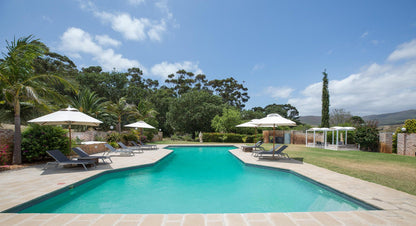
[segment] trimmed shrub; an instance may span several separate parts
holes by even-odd
[[[355,132],[355,134],[354,138],[356,143],[360,144],[360,148],[365,150],[374,152],[378,151],[379,139],[379,132],[377,128],[376,127],[368,126],[359,126]]]
[[[58,126],[42,126],[35,124],[31,124],[22,134],[22,145],[21,143],[23,162],[29,162],[42,161],[50,156],[45,152],[48,150],[59,150],[66,155],[70,153],[68,145],[69,138],[66,135],[68,131]]]
[[[203,141],[206,142],[221,142],[236,143],[240,143],[244,142],[249,143],[253,143],[254,141],[254,135],[241,134],[227,133],[203,133]]]

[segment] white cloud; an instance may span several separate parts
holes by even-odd
[[[368,31],[365,32],[359,37],[363,38],[367,37],[369,33]]]
[[[145,0],[128,0],[128,3],[132,5],[139,5],[145,2]]]
[[[408,59],[400,64],[392,64],[386,63],[381,65],[375,63],[363,69],[359,73],[351,75],[341,80],[333,80],[329,81],[330,105],[330,109],[342,108],[353,113],[355,115],[362,115],[386,113],[416,108],[416,74],[416,61],[409,58],[413,56],[411,49],[416,45],[416,41],[412,41],[401,45],[388,57],[389,60]],[[321,102],[322,82],[318,82],[307,87],[303,90],[300,97],[289,99],[287,102],[297,107],[301,115],[321,115]],[[329,72],[329,78],[332,76]]]
[[[94,16],[100,19],[104,23],[110,24],[112,29],[122,34],[124,38],[128,40],[143,41],[148,39],[154,41],[162,41],[162,35],[166,32],[167,28],[167,22],[172,20],[173,16],[168,7],[166,1],[159,1],[155,3],[155,7],[159,8],[162,12],[164,14],[164,18],[153,20],[149,18],[137,18],[133,16],[128,13],[123,12],[113,13],[98,10],[96,6],[90,1],[81,2],[81,8],[88,11],[92,12]],[[130,3],[133,4],[140,4],[144,2],[140,0],[131,0]]]
[[[416,56],[416,39],[406,43],[401,44],[388,58],[389,61],[395,61],[405,59],[415,58]]]
[[[49,23],[53,23],[53,21],[50,17],[43,15],[42,17],[42,21],[43,20]]]
[[[163,62],[155,65],[151,68],[150,72],[155,76],[165,79],[171,74],[175,73],[179,70],[183,69],[189,72],[193,72],[195,75],[203,73],[201,69],[199,68],[198,63],[196,63],[189,61],[185,61],[181,63],[177,62],[178,63],[169,63],[165,61]]]
[[[114,46],[116,47],[121,45],[121,42],[117,40],[111,38],[107,35],[96,35],[95,38],[97,40],[100,45],[104,46],[106,45],[110,46]]]
[[[257,71],[262,69],[266,66],[262,63],[259,63],[255,65],[254,66],[252,69],[252,71]]]
[[[61,37],[61,41],[59,49],[69,55],[74,57],[81,58],[81,55],[86,54],[91,55],[93,60],[97,62],[105,70],[111,70],[115,68],[119,70],[125,70],[132,67],[139,67],[145,72],[145,68],[141,66],[138,61],[125,58],[120,54],[115,53],[113,49],[109,48],[105,49],[99,44],[95,42],[90,34],[78,28],[71,27],[66,30]]]
[[[286,99],[290,97],[290,96],[294,90],[294,89],[287,87],[274,87],[270,86],[266,88],[264,92],[265,92],[266,95],[271,97],[275,99],[276,100],[282,99]]]

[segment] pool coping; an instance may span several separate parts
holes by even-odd
[[[232,214],[30,214],[0,213],[0,225],[15,225],[46,224],[51,225],[64,224],[97,225],[105,224],[110,225],[132,224],[139,225],[271,225],[285,224],[290,225],[412,225],[416,216],[416,196],[415,196],[376,184],[331,171],[305,163],[293,162],[285,160],[273,161],[261,161],[238,149],[229,151],[244,163],[291,170],[299,174],[368,203],[382,208],[384,210],[368,211],[316,212],[286,213],[254,213]],[[39,175],[40,169],[34,168],[26,170],[17,170],[6,173],[0,173],[0,179],[9,179],[10,183],[0,180],[0,209],[4,210],[4,202],[14,202],[16,198],[25,199],[28,193],[35,194],[40,188],[33,189],[29,186],[24,186],[33,182],[35,184],[37,180],[55,180],[47,184],[41,184],[44,190],[55,190],[60,187],[58,182],[75,180],[80,181],[86,177],[91,177],[94,172],[84,172],[80,170],[75,173],[57,170],[56,175]],[[138,166],[144,165],[146,161],[150,162],[159,160],[172,151],[164,149],[167,145],[158,145],[160,153],[149,151],[135,158],[116,158],[112,166],[116,167],[128,164]],[[7,184],[12,185],[12,189],[21,189],[22,198],[18,196],[5,189]],[[21,182],[14,180],[15,176],[23,176],[27,179]],[[242,144],[231,144],[238,148]]]

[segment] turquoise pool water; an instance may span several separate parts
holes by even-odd
[[[364,210],[366,206],[343,196],[332,192],[308,180],[288,172],[245,165],[227,151],[236,147],[170,147],[174,152],[153,166],[105,174],[99,177],[24,210],[20,213],[244,213],[267,212],[299,212]]]

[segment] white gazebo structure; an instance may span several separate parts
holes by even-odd
[[[332,136],[332,144],[329,149],[337,150],[341,147],[342,148],[348,148],[349,150],[348,141],[348,133],[346,132],[351,131],[356,129],[353,127],[342,127],[336,126],[329,128],[333,131]],[[345,133],[345,141],[340,141],[342,138],[339,133],[341,132],[344,131]],[[335,130],[336,132],[336,138],[334,141]],[[355,150],[355,145],[354,148]],[[350,148],[352,148],[351,146]]]
[[[313,128],[306,130],[306,139],[305,137],[306,142],[305,142],[307,147],[322,147],[326,149],[337,150],[343,149],[354,150],[358,148],[354,145],[348,145],[348,133],[346,132],[351,131],[356,129],[353,127],[343,127],[335,126],[337,127],[325,128]],[[321,143],[317,143],[316,138],[316,132],[322,132],[324,133],[323,144]],[[327,138],[327,134],[328,130],[332,132],[332,140],[331,144],[328,144]],[[308,132],[313,132],[313,143],[308,143]],[[343,137],[341,132],[345,131],[345,138]],[[335,133],[336,131],[336,135],[335,137]]]
[[[306,137],[305,135],[306,142],[305,142],[307,147],[315,147],[317,146],[316,137],[316,132],[322,132],[324,133],[324,137],[323,144],[318,144],[318,146],[323,146],[325,149],[327,146],[327,132],[332,130],[328,128],[312,128],[307,130],[306,131]],[[311,132],[313,132],[313,143],[311,144],[308,143],[308,131]]]

